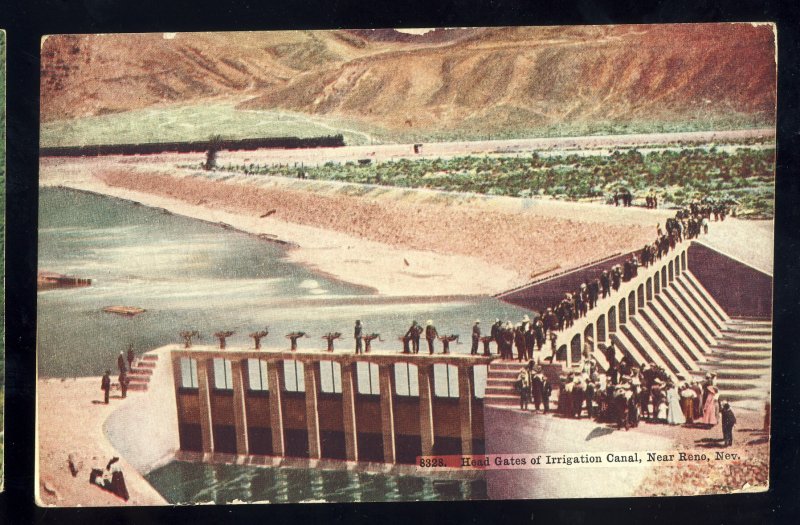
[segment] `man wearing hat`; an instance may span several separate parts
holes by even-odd
[[[478,351],[478,344],[480,340],[481,335],[480,324],[480,320],[476,319],[472,329],[472,338],[471,355],[477,355]]]
[[[727,447],[732,446],[733,442],[733,428],[736,423],[736,418],[728,402],[724,402],[722,406],[721,416],[722,420],[723,441],[723,445]]]
[[[493,341],[494,340],[497,346],[497,353],[500,354],[501,343],[500,338],[501,322],[499,318],[496,318],[495,323],[492,325],[490,334]]]
[[[527,313],[523,318],[523,320],[521,328],[524,339],[524,359],[532,359],[534,343],[534,334],[531,321]]]
[[[412,345],[412,353],[416,354],[419,353],[419,348],[421,329],[415,319],[407,332],[404,337],[411,341]]]
[[[434,355],[434,341],[438,336],[438,332],[433,324],[432,320],[427,320],[426,324],[425,333],[430,355]]]

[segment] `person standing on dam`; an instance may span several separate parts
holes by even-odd
[[[406,333],[404,337],[411,341],[412,345],[412,353],[416,354],[419,353],[419,348],[420,338],[422,330],[418,324],[416,320],[414,320],[411,326]]]
[[[501,342],[499,337],[500,333],[501,326],[501,322],[499,318],[496,318],[495,323],[492,325],[490,334],[492,339],[496,343],[497,347],[497,353],[500,354]]]
[[[434,340],[438,337],[438,333],[434,325],[432,320],[427,320],[426,324],[425,333],[426,338],[429,351],[429,354],[434,355]]]
[[[471,355],[477,355],[478,351],[478,344],[480,340],[481,336],[480,324],[480,320],[476,319],[472,329],[472,336]]]
[[[363,334],[363,330],[362,325],[360,320],[356,320],[354,329],[355,347],[355,354],[363,354],[362,344]]]

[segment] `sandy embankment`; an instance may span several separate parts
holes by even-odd
[[[36,497],[39,504],[45,506],[77,506],[166,505],[166,500],[140,475],[165,462],[178,448],[177,428],[175,428],[175,399],[172,384],[172,374],[168,351],[171,347],[165,347],[152,352],[160,356],[147,392],[130,392],[126,399],[122,400],[119,391],[112,390],[110,404],[104,405],[99,377],[60,379],[39,379],[37,386],[37,448]],[[108,461],[115,456],[119,457],[130,497],[128,502],[89,483],[89,476],[92,468],[104,469]],[[80,469],[75,478],[69,473],[68,460],[71,453]]]
[[[248,233],[271,235],[297,245],[288,255],[294,261],[352,283],[374,288],[383,295],[433,296],[494,294],[528,282],[535,276],[561,271],[623,251],[637,249],[654,238],[655,225],[670,212],[615,208],[601,205],[463,195],[454,197],[438,191],[387,189],[361,196],[360,186],[276,177],[244,177],[221,173],[208,177],[155,158],[41,159],[40,180],[41,185],[59,185],[106,194],[166,209],[177,214],[214,222],[223,222]],[[271,216],[260,217],[273,209]]]

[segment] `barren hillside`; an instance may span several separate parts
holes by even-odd
[[[186,103],[210,99],[243,100],[240,109],[281,110],[360,122],[389,136],[429,135],[470,136],[600,123],[616,126],[644,122],[681,126],[700,121],[730,126],[770,125],[774,119],[775,97],[774,35],[771,27],[742,24],[700,25],[465,29],[413,35],[391,31],[314,31],[255,33],[179,34],[171,38],[159,34],[131,35],[56,36],[46,39],[42,53],[42,121],[46,121],[125,111],[160,104]]]

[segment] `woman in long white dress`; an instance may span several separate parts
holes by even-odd
[[[667,400],[667,413],[668,411],[667,422],[671,425],[681,425],[686,422],[684,414],[680,404],[680,397],[674,384],[670,383],[667,386],[666,394]]]

